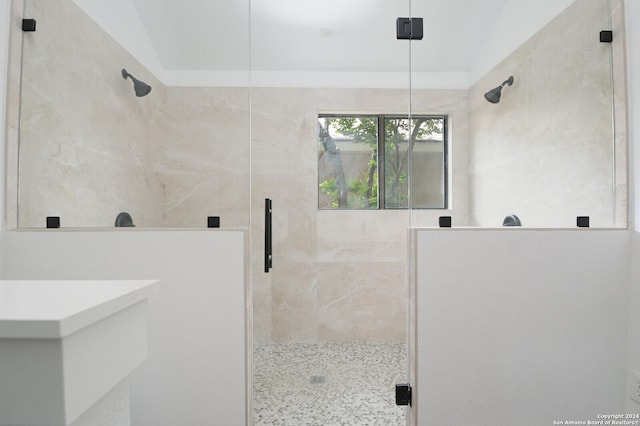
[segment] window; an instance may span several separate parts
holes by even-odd
[[[447,207],[447,116],[430,116],[360,115],[319,115],[318,172],[319,185],[318,200],[320,209],[394,209],[409,208],[409,167],[412,173],[411,186],[412,208],[425,208],[442,209]],[[411,166],[408,163],[409,139],[413,141]]]

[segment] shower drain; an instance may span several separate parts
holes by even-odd
[[[310,383],[315,384],[321,384],[325,383],[325,376],[321,376],[315,375],[310,377]]]

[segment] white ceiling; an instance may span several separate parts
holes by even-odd
[[[248,0],[132,0],[142,23],[152,42],[162,66],[168,70],[228,70],[249,69],[249,42],[251,41],[251,67],[255,70],[340,71],[401,71],[409,68],[408,42],[396,40],[395,18],[408,16],[411,2],[411,15],[424,18],[425,36],[422,41],[414,43],[413,70],[435,72],[469,70],[477,55],[481,53],[491,31],[490,23],[500,15],[505,0],[347,0],[252,0],[249,8]]]
[[[379,83],[393,74],[411,72],[429,76],[425,84],[447,86],[446,80],[457,86],[466,86],[490,69],[575,0],[102,0],[73,0],[98,23],[165,83],[179,85],[221,84],[220,75],[233,80],[239,71],[249,70],[271,76],[284,76],[290,80],[307,72],[317,85],[319,75],[325,75],[328,85],[336,84],[335,77],[345,78],[345,85],[358,85],[355,72],[373,74]],[[422,17],[424,21],[424,39],[419,41],[396,40],[395,27],[396,17]]]

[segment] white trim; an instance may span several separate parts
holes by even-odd
[[[393,89],[409,89],[409,74],[408,70],[404,72],[311,72],[289,71],[251,71],[251,82],[253,87],[327,88],[370,88]],[[249,70],[213,71],[168,70],[163,73],[163,83],[168,86],[189,87],[247,87],[249,80]],[[411,82],[414,89],[468,89],[470,84],[470,76],[468,72],[436,72],[432,73],[413,73]]]

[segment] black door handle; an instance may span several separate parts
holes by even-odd
[[[264,272],[267,274],[272,267],[272,200],[267,198],[265,201],[265,246],[264,257],[265,265]]]

